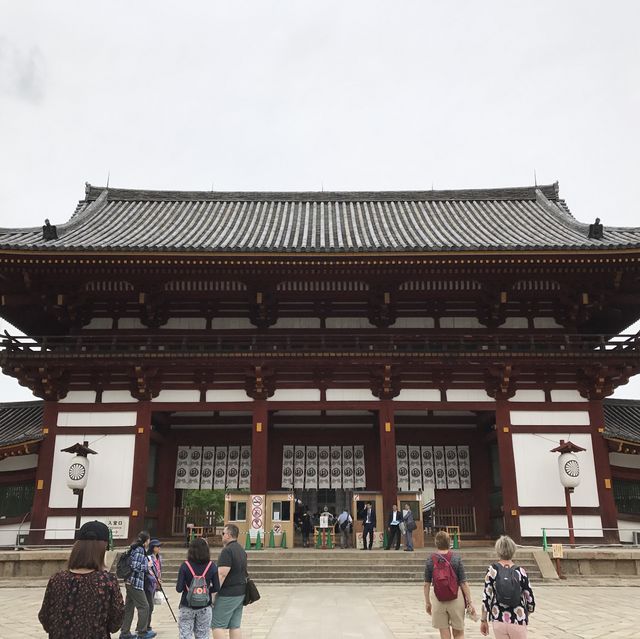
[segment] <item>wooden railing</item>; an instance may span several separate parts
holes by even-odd
[[[213,511],[197,510],[180,507],[175,507],[173,511],[173,520],[172,531],[174,535],[186,535],[187,528],[187,524],[191,524],[195,527],[203,527],[213,529],[215,535],[222,532],[222,523],[217,527],[217,513]]]
[[[476,522],[475,507],[471,506],[461,506],[459,507],[444,507],[442,508],[436,507],[433,513],[433,527],[435,530],[444,529],[449,526],[455,526],[459,527],[460,533],[473,534],[477,533]]]

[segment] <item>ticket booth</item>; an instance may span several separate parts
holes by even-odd
[[[225,524],[229,523],[237,526],[239,530],[238,542],[244,546],[247,531],[251,529],[252,513],[252,509],[250,505],[251,496],[245,493],[237,492],[230,492],[225,495],[224,520]]]
[[[274,533],[275,547],[280,548],[282,543],[283,534],[286,534],[286,546],[290,548],[293,546],[294,532],[294,495],[291,493],[280,491],[266,493],[266,506],[265,533],[266,539],[265,546],[268,545],[271,529]]]
[[[376,523],[372,548],[379,549],[383,548],[384,533],[386,526],[386,514],[383,509],[383,498],[381,492],[367,491],[353,493],[352,508],[351,514],[354,523],[353,527],[354,543],[354,548],[363,549],[363,515],[366,504],[370,502],[375,510],[376,514]]]
[[[413,532],[412,540],[415,548],[424,548],[424,527],[422,505],[423,503],[421,494],[416,492],[398,492],[397,502],[398,510],[403,511],[405,504],[409,506],[414,518],[417,527]],[[404,545],[404,538],[402,542]]]

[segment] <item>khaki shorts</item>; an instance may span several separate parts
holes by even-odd
[[[432,627],[439,629],[447,629],[450,625],[453,629],[460,630],[464,630],[464,618],[465,612],[464,597],[459,590],[458,596],[455,600],[440,602],[433,593],[431,598],[432,608]]]

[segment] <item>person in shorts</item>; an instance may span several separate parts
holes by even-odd
[[[247,556],[245,551],[238,542],[239,528],[233,524],[227,524],[223,530],[222,539],[224,547],[221,552],[217,563],[220,588],[215,598],[211,626],[213,630],[213,639],[224,639],[227,635],[225,630],[229,629],[229,639],[241,639],[241,624],[246,586],[247,570]]]
[[[436,553],[428,557],[425,568],[425,576],[424,591],[426,612],[432,617],[432,626],[440,631],[440,639],[464,639],[464,625],[465,609],[468,609],[471,616],[476,615],[467,581],[463,564],[459,555],[453,555],[450,551],[450,537],[445,531],[439,531],[435,537]],[[449,563],[455,573],[458,585],[456,598],[448,601],[439,601],[431,587],[433,578],[435,561]]]

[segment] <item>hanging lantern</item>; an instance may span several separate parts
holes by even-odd
[[[574,453],[584,451],[585,449],[569,441],[560,440],[560,446],[555,448],[550,452],[556,452],[560,453],[558,460],[559,475],[562,486],[566,488],[573,489],[579,485],[581,480],[580,465],[577,457]]]
[[[75,455],[69,463],[66,481],[68,487],[73,490],[82,490],[86,487],[88,479],[90,465],[89,458],[81,455]]]

